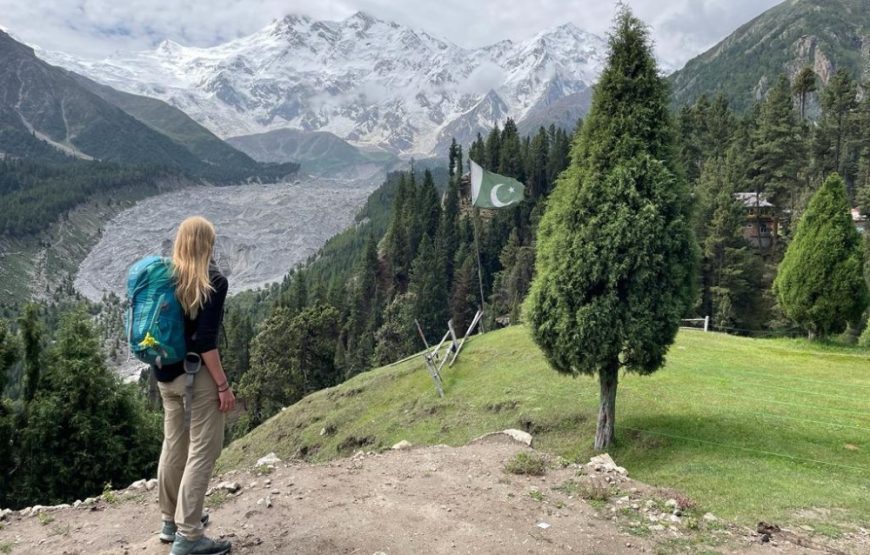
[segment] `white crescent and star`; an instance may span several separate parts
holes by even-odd
[[[496,208],[504,207],[509,205],[511,203],[505,203],[501,202],[498,198],[498,189],[506,184],[500,183],[493,186],[490,193],[490,201],[492,205]],[[510,193],[514,193],[515,191],[512,186],[509,190]]]

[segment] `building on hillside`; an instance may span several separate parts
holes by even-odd
[[[852,208],[851,211],[852,220],[856,228],[859,232],[863,234],[867,228],[868,220],[866,216],[862,214],[860,208]]]
[[[766,249],[775,244],[778,233],[778,222],[774,205],[767,200],[765,193],[747,192],[738,192],[733,196],[745,206],[746,222],[743,228],[743,236],[753,247]]]

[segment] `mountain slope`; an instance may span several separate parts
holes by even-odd
[[[226,142],[258,161],[278,163],[291,161],[299,163],[303,172],[319,175],[333,175],[351,171],[362,166],[371,165],[381,167],[390,165],[398,160],[395,156],[388,153],[368,154],[331,133],[320,131],[304,131],[293,129],[280,129],[264,133],[228,138]]]
[[[16,156],[26,156],[30,154],[34,139],[41,139],[72,155],[122,163],[162,165],[190,169],[199,168],[203,163],[188,150],[85,89],[65,70],[51,66],[35,57],[32,49],[17,42],[0,30],[0,127],[2,127],[0,151]]]
[[[184,146],[201,160],[209,164],[254,169],[257,165],[255,160],[226,143],[178,109],[158,99],[123,92],[95,82],[81,75],[69,74],[83,87],[132,116],[153,129]],[[289,159],[281,162],[293,161]]]
[[[752,526],[761,518],[782,524],[796,521],[795,508],[807,506],[856,524],[866,517],[866,497],[870,492],[863,469],[870,468],[870,449],[851,450],[843,445],[864,445],[858,427],[870,425],[870,415],[859,415],[866,404],[861,395],[841,397],[844,390],[865,387],[864,350],[823,346],[795,340],[754,340],[698,331],[682,331],[668,356],[667,366],[652,376],[625,375],[620,381],[617,447],[610,454],[637,479],[660,486],[676,487],[718,515]],[[592,449],[598,403],[598,383],[592,378],[569,378],[551,370],[525,327],[515,326],[470,339],[454,366],[443,371],[445,398],[439,398],[421,357],[363,373],[339,386],[315,393],[282,411],[227,448],[218,463],[220,472],[253,464],[262,455],[273,450],[283,459],[297,457],[323,462],[351,454],[358,449],[377,450],[407,439],[410,443],[460,445],[489,431],[515,427],[532,432],[538,448],[574,460],[587,461]],[[787,488],[757,487],[774,483],[788,484]]]
[[[719,91],[724,92],[738,109],[745,109],[764,95],[780,74],[785,73],[791,78],[806,65],[813,68],[823,86],[839,67],[847,68],[856,78],[865,81],[870,77],[870,4],[865,0],[787,0],[742,26],[716,46],[688,62],[685,67],[670,76],[676,105],[690,103],[703,93],[714,94]]]
[[[210,48],[185,47],[167,40],[154,50],[116,55],[100,61],[82,60],[58,52],[41,52],[40,56],[119,90],[159,98],[177,107],[221,137],[253,134],[283,128],[330,132],[356,145],[376,147],[399,153],[426,155],[444,149],[454,134],[471,137],[509,116],[520,122],[526,115],[556,103],[560,98],[588,91],[603,67],[606,45],[603,39],[567,24],[520,42],[503,41],[483,48],[466,49],[421,31],[378,19],[360,12],[341,22],[318,21],[302,16],[287,16],[252,35]]]

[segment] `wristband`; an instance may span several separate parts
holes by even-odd
[[[228,383],[229,382],[225,381],[220,384],[217,385],[218,390],[219,389],[223,388],[223,387],[228,385]]]
[[[228,384],[227,387],[223,389],[218,389],[218,393],[223,393],[230,390],[230,388]]]

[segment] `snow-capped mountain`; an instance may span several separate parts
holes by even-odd
[[[567,97],[589,99],[588,88],[597,80],[605,61],[606,41],[568,23],[521,42],[503,41],[478,49],[467,49],[425,33],[360,12],[341,22],[320,21],[304,16],[288,16],[249,36],[210,48],[187,47],[166,40],[154,50],[115,55],[99,61],[79,59],[57,52],[37,51],[46,60],[118,89],[168,101],[223,138],[285,128],[331,132],[359,146],[376,147],[404,154],[427,155],[443,149],[453,136],[464,142],[509,116],[520,122],[530,113],[539,113]],[[585,106],[572,106],[579,114]]]

